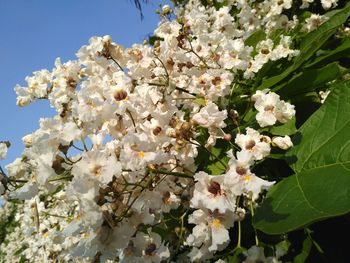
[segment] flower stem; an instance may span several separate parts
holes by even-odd
[[[254,227],[255,242],[256,246],[260,245],[259,244],[259,240],[258,238],[256,229]],[[253,201],[251,199],[250,204],[251,215],[253,219],[254,216]]]
[[[166,170],[160,169],[148,169],[150,168],[146,169],[151,173],[160,174],[171,175],[179,177],[188,178],[193,179],[193,176],[188,174],[176,172],[171,172]]]

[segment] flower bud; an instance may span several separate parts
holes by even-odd
[[[162,14],[165,15],[169,15],[172,11],[169,5],[164,5],[162,8]]]
[[[224,134],[224,137],[223,135],[224,140],[229,141],[231,141],[232,137],[231,134]]]
[[[22,140],[26,148],[28,148],[32,146],[33,139],[33,135],[31,134],[29,134],[25,136],[22,138]]]
[[[286,150],[293,146],[293,144],[289,136],[285,135],[287,136],[281,137],[274,137],[272,140],[272,145],[275,146],[279,147],[281,149]]]
[[[103,35],[102,41],[105,43],[111,43],[112,41],[112,39],[110,35],[105,35],[104,37]]]
[[[229,111],[229,115],[233,120],[237,120],[239,116],[238,112],[235,110],[231,110]]]
[[[19,107],[23,107],[29,105],[31,101],[30,98],[24,97],[20,98],[17,99],[17,104]]]
[[[5,159],[7,154],[8,148],[7,144],[3,142],[0,142],[0,160],[1,160]]]

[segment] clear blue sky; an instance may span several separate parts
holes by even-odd
[[[13,89],[16,84],[25,85],[25,77],[29,75],[34,71],[46,68],[50,70],[53,69],[55,57],[61,57],[62,62],[75,58],[75,53],[82,45],[87,44],[91,36],[111,35],[114,41],[127,47],[133,44],[142,42],[155,28],[158,23],[158,17],[155,13],[159,3],[167,4],[169,0],[151,0],[149,4],[143,6],[144,18],[141,22],[140,16],[132,0],[17,0],[0,0],[0,122],[0,140],[10,140],[12,145],[8,153],[7,159],[0,162],[2,166],[18,158],[23,150],[21,138],[25,135],[34,131],[38,128],[38,121],[40,117],[48,117],[54,115],[53,111],[46,102],[41,101],[23,108],[16,107],[16,95]]]

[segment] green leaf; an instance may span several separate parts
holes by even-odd
[[[255,120],[256,114],[257,114],[255,110],[252,108],[250,108],[248,112],[243,116],[243,121],[247,123],[249,123]]]
[[[324,251],[323,250],[317,242],[313,239],[311,235],[314,232],[308,228],[305,228],[305,231],[310,239],[311,239],[312,243],[318,251],[320,254],[324,254]]]
[[[21,246],[19,249],[17,249],[14,254],[16,256],[20,255],[23,251],[27,249],[29,247],[26,245]]]
[[[294,63],[290,66],[282,73],[278,75],[265,80],[264,82],[257,88],[261,90],[266,88],[270,88],[280,82],[297,69],[317,51],[337,30],[347,19],[349,15],[350,9],[350,1],[343,9],[333,10],[330,16],[329,20],[324,23],[317,29],[311,32],[305,36],[301,43],[300,48],[300,54],[295,58]]]
[[[300,254],[299,254],[293,259],[293,263],[304,263],[308,257],[310,253],[312,246],[312,241],[310,237],[307,237],[304,241],[302,246],[302,250]]]
[[[228,263],[238,263],[242,262],[242,261],[241,257],[244,251],[246,251],[246,249],[245,248],[237,247],[236,249],[235,247],[233,254],[227,257]]]
[[[295,61],[295,65],[301,65],[301,63],[305,61],[313,55],[329,38],[331,36],[335,33],[342,24],[344,24],[349,16],[350,8],[350,2],[344,8],[337,10],[333,10],[328,13],[329,20],[324,23],[317,29],[309,33],[301,43],[300,48],[300,53]]]
[[[218,161],[209,165],[208,166],[207,168],[211,175],[219,175],[225,172],[226,170],[226,169],[221,162]],[[224,163],[228,163],[227,161]]]
[[[155,42],[155,41],[160,40],[165,40],[162,38],[158,37],[154,35],[153,35],[149,37],[148,41],[150,45],[154,46]]]
[[[321,87],[327,83],[338,78],[343,75],[341,68],[337,62],[334,62],[324,67],[319,69],[315,69],[307,70],[298,74],[294,77],[288,82],[280,86],[276,87],[273,91],[277,92],[284,98],[289,98],[296,95],[309,92]]]
[[[322,50],[312,63],[308,64],[307,64],[305,68],[308,68],[316,66],[317,64],[330,62],[343,57],[346,56],[350,56],[350,38],[344,38],[342,42],[334,49],[330,50]]]
[[[281,153],[277,153],[275,154],[270,154],[265,158],[274,159],[283,159],[284,161],[285,155],[286,154]]]
[[[211,151],[212,155],[209,156],[209,161],[212,163],[207,166],[208,172],[209,170],[212,175],[219,175],[226,171],[226,166],[225,168],[224,164],[227,165],[229,160],[229,158],[225,155],[223,157],[223,154],[225,154],[220,148],[217,148],[213,147]],[[217,156],[219,159],[218,161],[213,155]]]
[[[218,139],[215,146],[209,149],[204,147],[204,143],[205,144],[208,137],[204,135],[202,138],[198,137],[197,140],[203,145],[198,152],[198,154],[194,162],[200,167],[199,170],[202,170],[208,173],[213,175],[217,175],[221,174],[226,171],[227,165],[228,165],[229,157],[227,157],[227,152],[230,148],[230,145],[226,141],[222,139]],[[200,140],[203,139],[204,141]]]
[[[301,137],[301,143],[295,143],[295,145],[287,154],[291,160],[297,156],[297,162],[290,164],[295,172],[299,172],[323,166],[346,162],[350,161],[350,120],[349,116],[350,108],[350,81],[349,81],[334,87],[323,106],[308,119],[299,130]]]
[[[265,201],[257,211],[255,218],[255,227],[268,234],[278,234],[288,232],[302,227],[312,222],[347,213],[350,209],[350,194],[349,190],[350,184],[350,177],[347,170],[350,169],[350,161],[347,165],[341,164],[326,167],[322,167],[308,170],[283,180],[270,190]]]
[[[207,100],[206,102],[205,98],[201,97],[196,97],[196,99],[194,101],[195,103],[201,106],[206,106],[207,104]]]
[[[265,31],[260,29],[251,34],[244,42],[245,46],[251,46],[255,48],[258,42],[259,42],[266,39],[266,35]]]
[[[271,126],[273,127],[269,128],[269,132],[274,135],[282,136],[287,135],[291,135],[296,133],[297,132],[296,125],[296,120],[294,116],[292,119],[287,122],[287,123],[276,126]]]
[[[290,241],[286,240],[283,240],[277,244],[276,245],[275,247],[276,249],[279,248],[283,249],[285,252],[289,252],[288,251],[291,245]]]
[[[19,263],[22,263],[29,262],[27,258],[23,255],[22,255],[19,261]]]
[[[273,40],[274,45],[278,45],[280,41],[281,37],[285,32],[285,30],[283,29],[275,29],[269,36],[269,38]]]
[[[296,173],[278,183],[269,191],[265,200],[257,211],[254,221],[255,227],[266,233],[275,234],[288,232],[320,220],[344,214],[350,211],[350,119],[348,114],[350,110],[350,80],[334,88],[323,106],[310,117],[299,130],[299,143],[294,139],[296,146],[286,154],[289,160],[294,162],[291,166]]]
[[[214,7],[218,10],[224,6],[227,6],[227,0],[223,0],[225,1],[214,1]]]

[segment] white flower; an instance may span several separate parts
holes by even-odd
[[[236,39],[227,41],[226,45],[222,48],[226,51],[223,55],[223,57],[222,62],[224,67],[228,69],[241,70],[245,70],[249,67],[250,53],[251,53],[253,48],[248,46],[245,46],[244,43],[243,39],[240,38]]]
[[[286,150],[293,146],[293,144],[290,137],[286,135],[287,136],[281,137],[274,137],[272,140],[272,145],[275,146],[279,147],[281,149]]]
[[[124,164],[125,168],[133,170],[137,170],[144,169],[149,163],[155,164],[159,164],[165,162],[168,158],[168,154],[158,150],[156,144],[152,142],[151,138],[144,133],[139,133],[137,134],[131,134],[124,137],[122,142],[123,146],[120,155],[120,161]]]
[[[222,128],[226,126],[227,125],[223,122],[227,117],[227,112],[226,110],[220,111],[219,110],[217,105],[211,102],[208,105],[204,107],[197,113],[192,117],[193,121],[194,121],[200,125],[207,128]]]
[[[261,94],[261,91],[257,91],[257,93],[253,96],[253,100],[256,98],[254,106],[258,111],[257,116],[256,114],[256,119],[261,127],[270,126],[275,124],[277,120],[276,116],[275,115],[275,109],[277,104],[279,100],[279,96],[275,93],[263,93]],[[262,92],[267,92],[267,91],[263,90]]]
[[[258,111],[257,116],[256,114],[256,119],[260,126],[263,127],[274,125],[278,121],[282,123],[285,123],[292,118],[295,114],[294,106],[280,99],[279,95],[273,92],[271,92],[267,89],[260,91],[259,89],[252,97],[253,101],[255,101],[254,106]]]
[[[73,166],[72,174],[79,177],[84,181],[84,178],[89,180],[93,179],[105,184],[111,181],[114,176],[118,177],[121,173],[121,166],[120,162],[118,162],[113,154],[110,154],[96,150],[90,151],[83,154],[82,159],[77,163]]]
[[[40,98],[45,98],[48,94],[48,92],[51,86],[52,75],[51,74],[48,70],[44,69],[45,70],[36,71],[32,73],[35,75],[26,77],[26,79],[28,87],[22,87],[18,85],[16,85],[15,90],[17,94],[17,105],[22,107],[27,105],[33,101],[34,100]]]
[[[217,210],[221,213],[223,213],[227,210],[235,211],[235,200],[231,201],[229,197],[228,193],[225,192],[224,180],[224,176],[213,176],[209,175],[204,172],[199,172],[194,176],[197,182],[196,181],[195,187],[191,201],[191,207],[198,208],[206,208],[212,211]]]
[[[1,142],[0,143],[0,160],[1,160],[5,159],[7,154],[8,148],[6,144],[7,143]]]
[[[323,23],[329,19],[327,16],[316,14],[311,14],[311,16],[305,20],[305,23],[302,29],[302,30],[306,32],[310,32],[316,29],[322,25]]]
[[[13,176],[11,177],[19,178],[23,176],[28,172],[30,164],[29,166],[28,163],[24,163],[22,160],[22,158],[16,158],[14,161],[6,166],[5,166],[8,172],[8,176]]]
[[[169,258],[170,254],[169,250],[162,242],[161,237],[156,233],[148,231],[150,232],[146,234],[141,232],[138,232],[134,240],[134,243],[136,250],[142,250],[138,253],[140,253],[140,257],[142,257],[143,262],[151,262],[158,263]]]
[[[300,7],[301,9],[308,8],[310,3],[314,2],[314,0],[302,0],[302,5]]]
[[[211,252],[224,249],[228,244],[230,240],[229,236],[228,229],[232,227],[237,217],[232,211],[228,211],[223,214],[219,213],[218,210],[213,211],[204,209],[206,210],[197,210],[192,213],[189,217],[188,222],[191,224],[196,224],[192,231],[192,235],[189,235],[186,242],[190,245],[197,247],[199,247],[203,244],[204,246],[209,244],[208,251]]]
[[[26,136],[22,137],[22,140],[25,146],[26,147],[28,148],[32,146],[33,140],[34,135],[32,134],[27,134],[29,135],[24,135]]]
[[[171,21],[168,21],[163,23],[155,30],[154,34],[159,37],[164,38],[164,39],[168,46],[167,45],[168,50],[170,48],[174,48],[177,46],[178,42],[177,38],[180,33],[181,25],[175,20]]]
[[[242,176],[243,184],[243,190],[247,196],[251,198],[252,200],[256,200],[259,196],[259,195],[262,191],[263,190],[267,190],[276,182],[270,182],[262,179],[255,175],[255,174],[252,173],[243,177]]]
[[[36,172],[37,172],[36,176],[36,180],[40,185],[44,185],[48,180],[51,177],[56,175],[56,174],[53,168],[52,168],[55,156],[55,154],[51,152],[46,153],[38,155],[35,157],[37,160]]]
[[[33,100],[34,99],[31,93],[24,87],[17,85],[16,84],[15,89],[14,89],[17,95],[17,105],[21,107],[29,105]]]
[[[254,200],[258,198],[262,190],[268,190],[275,182],[269,182],[258,177],[250,171],[250,167],[254,162],[253,156],[247,151],[241,151],[236,153],[237,155],[237,159],[233,156],[232,152],[228,154],[231,158],[229,162],[230,167],[228,171],[224,176],[224,182],[227,187],[233,195],[238,196],[243,194]]]
[[[274,61],[282,58],[291,57],[295,56],[299,54],[299,52],[298,50],[294,50],[290,48],[291,44],[292,44],[292,40],[290,36],[282,36],[280,42],[274,49],[272,52],[271,56],[271,60]]]
[[[259,135],[261,134],[257,131],[253,129],[248,127],[247,129],[246,127],[246,135],[242,134],[237,134],[235,141],[235,142],[242,150],[250,152],[254,157],[255,160],[260,160],[267,156],[270,152],[269,138],[267,136]]]
[[[231,149],[228,153],[229,158],[230,156],[229,165],[229,172],[231,172],[240,176],[244,176],[245,175],[250,174],[250,166],[254,163],[254,159],[252,154],[248,151],[240,151],[236,153],[237,157],[237,159],[233,154]]]
[[[187,255],[187,256],[190,260],[190,262],[205,262],[209,259],[213,257],[213,254],[216,252],[210,252],[208,248],[209,246],[210,245],[206,244],[199,247],[194,246],[191,250]],[[183,262],[186,262],[186,260],[183,260]]]
[[[37,195],[39,189],[38,188],[37,184],[29,182],[25,184],[25,185],[18,189],[10,193],[11,198],[13,198],[23,200],[28,200],[32,198]]]
[[[332,7],[336,7],[337,5],[338,0],[321,0],[322,6],[324,9],[328,9]]]
[[[264,21],[272,19],[275,16],[280,16],[284,9],[290,9],[292,5],[292,0],[267,0],[263,2],[262,3],[262,8],[265,9],[265,16]]]

